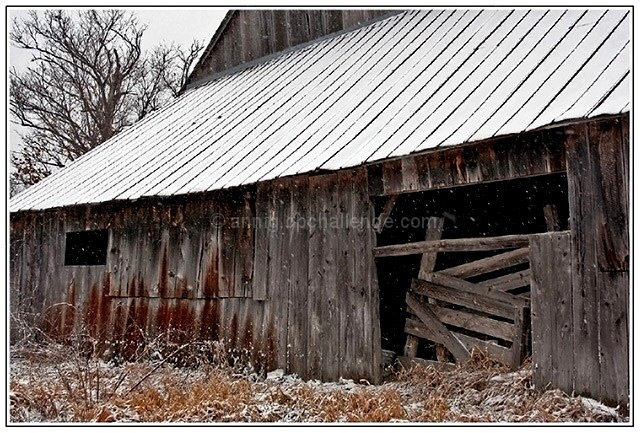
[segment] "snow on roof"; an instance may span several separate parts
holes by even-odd
[[[629,10],[548,10],[425,10],[405,12],[360,28],[293,49],[190,89],[164,107],[11,200],[10,211],[32,210],[155,196],[167,196],[220,189],[321,169],[333,170],[434,148],[530,130],[559,121],[629,111],[630,94]]]

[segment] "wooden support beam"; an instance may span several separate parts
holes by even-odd
[[[514,369],[520,366],[526,347],[527,335],[528,329],[527,322],[529,322],[529,309],[525,307],[515,307],[514,314],[514,318],[513,335],[512,339],[513,343],[512,348],[512,357],[510,365]]]
[[[430,217],[428,220],[428,226],[425,241],[436,241],[441,240],[444,222],[444,218],[440,217]],[[432,273],[435,267],[437,255],[437,251],[430,251],[422,254],[418,278],[423,279],[430,273]]]
[[[436,342],[440,342],[441,340],[439,336],[431,331],[430,329],[424,326],[424,324],[414,317],[415,318],[408,318],[405,322],[404,332],[409,335],[416,336],[414,337],[424,339]]]
[[[430,241],[438,240],[441,238],[443,229],[444,219],[440,217],[429,217],[425,240]],[[437,256],[437,252],[427,252],[422,255],[418,277],[422,279],[423,278],[434,270]],[[408,333],[405,348],[405,355],[409,357],[416,357],[418,346],[418,338]],[[443,352],[443,348],[438,348],[441,357],[444,357]]]
[[[515,250],[488,257],[439,271],[439,273],[461,278],[467,278],[491,272],[508,267],[528,262],[529,260],[529,247],[524,247]]]
[[[411,293],[407,293],[406,299],[408,307],[413,311],[428,330],[436,337],[431,340],[444,344],[447,348],[454,356],[457,362],[461,362],[467,360],[470,355],[467,349],[446,327],[442,322],[440,322],[435,314],[428,306],[421,303],[415,295]]]
[[[559,219],[556,204],[547,204],[543,209],[544,216],[547,229],[548,232],[555,231],[560,231],[560,226]]]
[[[405,356],[411,358],[415,357],[417,353],[419,342],[419,338],[411,333],[407,333],[404,351]],[[408,307],[408,313],[413,313]]]
[[[528,235],[509,235],[505,236],[478,238],[472,238],[450,239],[434,241],[422,241],[395,245],[381,246],[374,248],[374,257],[400,256],[430,252],[456,252],[479,251],[487,251],[514,248],[521,248],[528,245]]]
[[[388,197],[388,198],[381,213],[374,223],[374,229],[377,234],[381,233],[384,228],[386,222],[392,212],[397,200],[398,195],[393,195]]]

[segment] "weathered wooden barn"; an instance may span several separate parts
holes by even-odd
[[[129,358],[157,334],[181,342],[197,339],[222,339],[232,348],[247,351],[260,369],[282,368],[305,378],[380,380],[383,358],[463,361],[475,346],[512,367],[531,355],[537,386],[556,386],[611,402],[627,402],[629,387],[629,191],[630,19],[628,10],[551,10],[287,11],[231,11],[217,31],[180,97],[53,175],[11,199],[10,294],[12,314],[31,314],[36,324],[58,339],[85,331]]]

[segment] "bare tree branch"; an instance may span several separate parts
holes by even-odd
[[[12,153],[11,191],[33,184],[87,152],[160,107],[179,92],[203,48],[202,42],[194,41],[188,49],[182,49],[174,45],[157,47],[149,53],[141,51],[141,42],[145,29],[132,14],[122,10],[85,10],[76,12],[61,10],[47,10],[43,12],[30,11],[26,18],[12,21],[10,37],[13,46],[32,51],[31,64],[25,72],[10,71],[10,110],[13,122],[25,127],[27,131],[22,137],[23,145]]]

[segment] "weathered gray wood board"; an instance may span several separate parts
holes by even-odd
[[[530,244],[531,288],[532,362],[534,370],[534,381],[538,387],[544,388],[548,386],[554,388],[573,389],[574,367],[575,363],[572,312],[571,252],[570,233],[564,232],[531,235]]]
[[[469,238],[434,240],[428,240],[395,245],[387,245],[374,248],[374,253],[376,257],[380,257],[399,256],[438,251],[443,252],[487,251],[504,249],[525,247],[528,243],[528,235],[508,235],[504,236],[500,236],[481,238]]]
[[[328,34],[349,29],[393,13],[388,10],[231,10],[224,21],[222,32],[215,35],[212,41],[213,45],[208,46],[190,78],[190,82],[195,82],[209,74],[222,71],[241,64],[321,37]]]
[[[370,191],[372,195],[386,195],[435,189],[492,181],[513,179],[560,172],[566,170],[564,144],[562,138],[563,129],[553,129],[508,137],[488,140],[478,143],[445,149],[440,149],[373,164],[368,166],[369,173]]]
[[[532,320],[538,338],[533,340],[533,351],[538,360],[535,378],[537,386],[543,387],[550,383],[557,385],[566,391],[594,397],[610,404],[627,403],[629,395],[629,234],[628,116],[573,125],[566,130],[567,173],[569,192],[570,230],[570,247],[566,244],[568,239],[533,238],[531,260],[538,263],[532,267],[532,278],[537,288],[532,294],[532,304],[536,305]]]
[[[11,227],[11,310],[38,315],[37,322],[53,335],[62,338],[84,329],[104,341],[124,341],[115,348],[130,357],[145,340],[164,332],[179,343],[191,339],[222,339],[233,349],[246,353],[262,369],[282,368],[302,376],[336,381],[340,376],[376,382],[380,377],[380,340],[377,285],[373,257],[372,209],[369,199],[365,168],[312,177],[302,176],[263,183],[255,187],[170,199],[156,199],[132,203],[82,207],[13,215]],[[64,266],[65,236],[68,231],[108,228],[110,237],[106,266]]]

